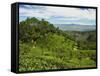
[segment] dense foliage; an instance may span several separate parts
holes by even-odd
[[[78,32],[74,31],[69,31],[71,32],[66,31],[67,35],[68,35],[75,40],[78,44],[78,48],[84,50],[82,49],[86,50],[84,49],[91,50],[91,49],[94,50],[96,49],[96,31],[95,30],[93,31],[85,31],[81,32],[77,31]]]
[[[54,27],[54,25],[49,23],[50,22],[43,20],[45,19],[39,20],[38,19],[33,17],[34,18],[28,18],[24,21],[20,22],[19,27],[19,71],[33,71],[44,70],[61,69],[67,69],[78,68],[82,68],[95,67],[96,65],[96,51],[95,35],[95,31],[93,32],[71,32],[63,31],[58,28]],[[73,35],[77,34],[77,37]]]

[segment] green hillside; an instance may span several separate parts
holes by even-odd
[[[54,27],[54,25],[43,19],[41,20],[37,20],[39,19],[32,17],[34,18],[28,18],[24,21],[20,22],[19,27],[19,70],[20,72],[27,71],[34,71],[45,70],[64,69],[81,68],[96,67],[96,45],[95,40],[96,36],[95,35],[95,31],[85,32],[70,32],[61,30],[58,28]],[[77,34],[77,37],[73,35]]]

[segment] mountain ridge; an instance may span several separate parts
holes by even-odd
[[[75,31],[89,31],[97,29],[96,28],[96,26],[94,25],[86,25],[74,24],[54,24],[55,27],[60,27],[58,28],[62,30]]]

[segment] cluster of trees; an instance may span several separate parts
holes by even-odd
[[[80,42],[78,41],[74,38],[74,34],[71,33],[73,32],[68,32],[61,30],[58,28],[54,27],[54,25],[50,23],[49,22],[44,20],[45,19],[40,20],[34,17],[32,18],[28,18],[24,21],[20,22],[19,27],[19,60],[19,71],[33,71],[44,70],[61,69],[67,69],[78,68],[95,67],[96,65],[96,55],[95,57],[96,52],[94,48],[88,49],[86,48],[84,49]],[[92,39],[91,37],[93,36],[88,35],[90,36],[86,39],[93,41],[94,40],[95,42],[94,38]],[[81,42],[81,39],[80,40]]]
[[[88,50],[92,50],[90,49],[95,50],[96,48],[96,31],[95,30],[93,31],[80,31],[82,32],[78,31],[69,31],[71,32],[66,31],[67,35],[69,35],[72,39],[73,37],[73,41],[74,39],[78,44],[78,49],[83,50],[87,49]]]

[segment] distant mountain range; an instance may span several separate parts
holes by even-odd
[[[55,27],[59,27],[59,29],[66,31],[91,31],[96,29],[96,26],[94,25],[86,25],[74,24],[54,24]]]

